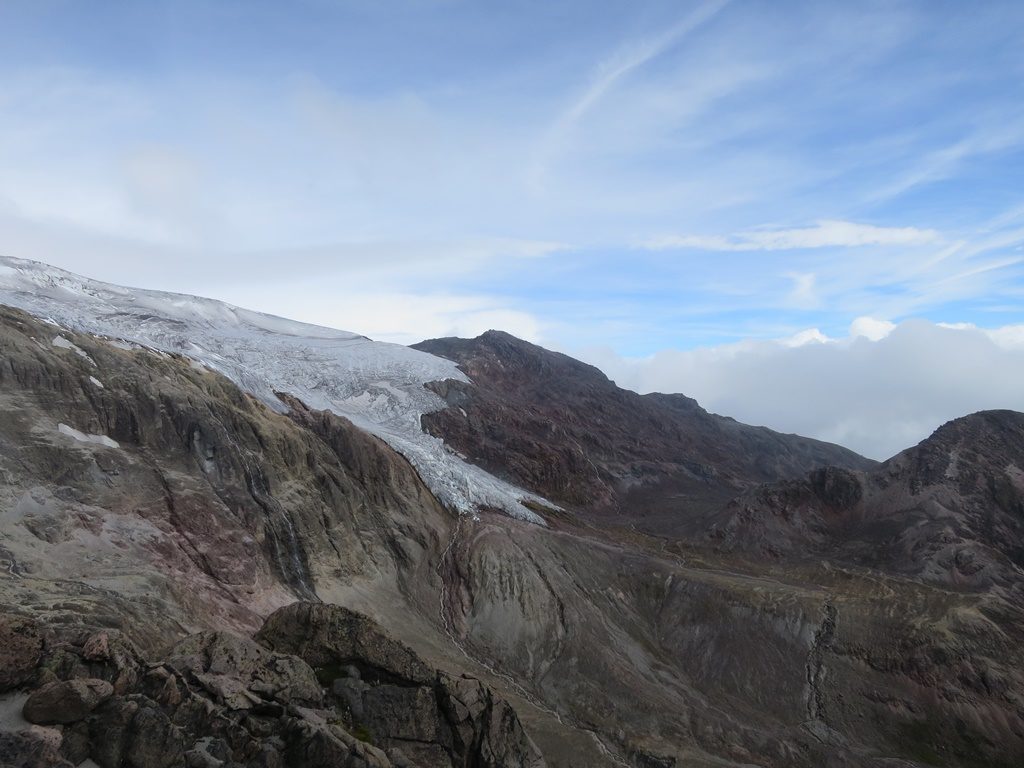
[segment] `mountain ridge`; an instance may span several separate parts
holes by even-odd
[[[777,555],[798,547],[807,552],[830,552],[831,556],[907,572],[953,586],[979,589],[995,584],[1014,585],[1024,559],[1024,414],[1007,410],[988,410],[966,415],[943,424],[928,437],[868,472],[850,472],[830,468],[814,471],[805,478],[762,487],[732,502],[710,535],[725,546]]]
[[[812,467],[829,464],[867,469],[876,463],[839,446],[759,427],[750,427],[730,418],[710,414],[687,395],[640,394],[620,388],[597,368],[495,330],[471,339],[445,338],[421,342],[413,347],[454,361],[469,381],[428,384],[450,407],[421,416],[425,428],[483,468],[560,504],[628,515],[681,492],[689,496],[691,503],[713,505],[751,484],[800,475]],[[672,530],[669,507],[647,516],[660,530]]]

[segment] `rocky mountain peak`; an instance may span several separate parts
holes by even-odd
[[[810,469],[829,464],[853,468],[871,467],[875,463],[835,445],[740,424],[734,420],[710,414],[685,395],[657,394],[643,396],[616,386],[597,368],[501,332],[490,331],[474,339],[445,338],[421,342],[415,348],[455,361],[470,381],[431,386],[450,406],[422,417],[427,430],[488,471],[558,503],[595,512],[630,515],[632,522],[663,531],[700,527],[703,515],[753,483],[799,476]]]
[[[489,330],[475,338],[467,339],[453,337],[429,340],[414,344],[413,348],[454,361],[472,378],[474,372],[503,380],[507,387],[530,390],[549,385],[578,388],[594,387],[614,390],[614,384],[597,368],[558,352],[551,351],[503,331]]]

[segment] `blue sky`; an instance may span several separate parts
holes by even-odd
[[[190,292],[405,343],[430,335],[471,335],[493,326],[593,359],[619,378],[662,351],[734,350],[743,343],[858,339],[850,325],[867,316],[882,328],[912,320],[1010,330],[991,338],[1007,340],[1024,321],[1024,9],[1020,2],[581,2],[360,1],[76,2],[69,0],[6,0],[0,11],[0,250],[116,282]],[[696,385],[685,377],[663,383],[686,391]]]

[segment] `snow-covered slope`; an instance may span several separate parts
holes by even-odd
[[[42,263],[0,256],[0,303],[14,306],[73,330],[129,341],[161,351],[183,354],[226,376],[276,410],[285,409],[274,391],[291,393],[312,408],[331,410],[381,438],[409,459],[438,498],[452,508],[467,514],[480,507],[498,508],[513,516],[537,522],[541,520],[521,503],[526,499],[541,500],[461,460],[438,439],[425,434],[420,428],[420,415],[445,407],[442,400],[423,386],[428,382],[448,379],[467,380],[453,362],[399,345],[377,342],[358,335],[246,310],[218,301],[186,295],[126,288],[87,279]]]

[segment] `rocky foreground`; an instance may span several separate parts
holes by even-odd
[[[340,607],[297,602],[272,614],[254,639],[217,630],[188,635],[169,646],[158,658],[146,659],[123,634],[109,630],[90,634],[45,627],[32,619],[0,614],[0,695],[16,688],[20,692],[3,700],[8,731],[0,734],[0,762],[26,768],[69,768],[90,760],[103,768],[150,768],[239,766],[333,768],[407,768],[418,765],[542,768],[544,762],[510,706],[479,681],[467,676],[454,678],[428,666],[407,647],[387,636],[372,620]]]
[[[557,503],[538,525],[487,510],[465,517],[442,505],[406,459],[350,422],[281,391],[274,409],[195,360],[82,333],[0,306],[0,764],[124,767],[384,765],[450,768],[465,766],[820,768],[1015,767],[1024,763],[1024,416],[997,411],[961,419],[881,466],[833,446],[752,428],[707,413],[683,397],[626,394],[588,367],[500,334],[430,347],[463,363],[472,382],[431,384],[449,405],[425,425],[471,461]]]

